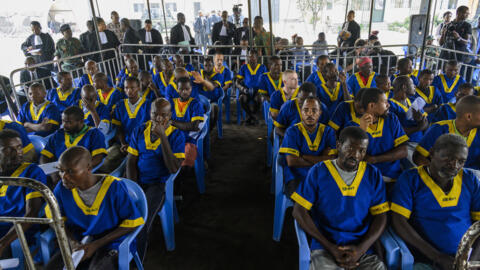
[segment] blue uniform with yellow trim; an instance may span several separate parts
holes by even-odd
[[[181,122],[185,122],[204,121],[204,110],[202,104],[196,99],[190,97],[182,111],[180,108],[179,103],[181,98],[175,98],[171,101],[172,113],[172,118],[170,119]],[[183,131],[185,136],[186,142],[189,143],[195,144],[197,138],[201,131],[196,132],[190,131]]]
[[[360,162],[356,176],[349,187],[340,176],[331,160],[318,163],[311,168],[306,178],[292,195],[291,198],[297,203],[306,209],[311,210],[313,219],[317,227],[328,240],[334,244],[339,246],[359,244],[362,241],[370,226],[374,215],[378,215],[386,212],[390,209],[386,198],[386,193],[385,188],[380,171],[373,166],[364,162]],[[313,238],[311,245],[311,250],[324,249],[318,241]]]
[[[103,134],[99,129],[92,127],[88,127],[87,131],[75,138],[73,142],[70,141],[71,134],[69,134],[62,128],[58,130],[51,136],[49,138],[45,147],[41,152],[41,154],[49,158],[54,158],[56,161],[64,151],[71,147],[76,146],[82,146],[86,148],[90,152],[93,157],[99,154],[103,154],[107,155],[106,147],[105,142],[105,138]]]
[[[154,90],[153,90],[148,87],[145,91],[141,92],[140,91],[141,98],[146,99],[152,101],[154,101],[157,97]]]
[[[55,128],[49,131],[44,131],[30,132],[29,134],[37,135],[40,136],[45,137],[53,133],[57,129],[59,128],[61,121],[61,116],[59,111],[54,104],[47,100],[43,106],[39,109],[38,114],[35,114],[34,106],[33,102],[28,102],[23,105],[19,113],[17,120],[23,124],[27,122],[31,123],[36,124],[42,123],[45,118],[49,119],[48,123],[52,124]]]
[[[152,76],[152,78],[161,72],[162,71],[160,71],[156,69],[158,68],[154,67],[150,69],[149,72]]]
[[[411,103],[409,99],[408,98],[406,99],[407,105],[407,107],[403,104],[392,98],[388,100],[388,101],[390,105],[390,109],[389,107],[390,112],[395,114],[398,118],[403,128],[407,128],[414,127],[418,125],[416,121],[413,119],[408,119],[407,117],[407,113],[411,107]],[[423,136],[423,132],[422,131],[418,131],[408,135],[409,139],[409,141],[418,143],[421,140]],[[424,115],[422,116],[427,116],[427,115],[423,110],[419,111]]]
[[[464,169],[454,178],[452,189],[446,194],[435,182],[427,172],[426,168],[422,166],[404,172],[397,181],[392,192],[391,209],[392,211],[405,217],[421,237],[432,245],[441,252],[453,256],[456,254],[457,248],[463,235],[474,221],[480,220],[480,183],[477,177],[471,171]]]
[[[218,71],[217,73],[219,76],[219,80],[221,84],[222,87],[226,85],[226,84],[230,84],[233,83],[232,71],[227,67],[223,66],[219,73]]]
[[[101,122],[105,122],[109,124],[111,121],[110,112],[104,104],[98,101],[96,101],[95,106],[96,111],[99,117]],[[95,124],[92,116],[89,110],[87,113],[84,113],[84,121],[88,126],[95,127]],[[83,110],[83,104],[82,100],[79,100],[78,106]]]
[[[317,96],[321,101],[328,109],[329,115],[333,115],[339,103],[343,101],[344,99],[343,88],[342,83],[336,81],[336,85],[333,91],[329,90],[326,84],[319,85],[321,86],[317,88]]]
[[[283,88],[282,74],[280,74],[280,76],[277,82],[275,82],[271,76],[270,72],[267,72],[262,74],[259,80],[258,88],[259,88],[258,92],[261,94],[267,95],[271,97],[273,93]]]
[[[317,88],[317,90],[323,85],[327,82],[326,81],[320,71],[317,70],[317,71],[310,74],[306,80],[308,82],[310,82],[314,84]]]
[[[25,215],[26,207],[26,202],[31,199],[41,197],[41,194],[37,191],[25,187],[17,186],[12,186],[2,185],[0,188],[0,216],[17,217],[22,217]],[[47,183],[47,178],[43,171],[35,164],[25,162],[20,165],[9,177],[22,177],[31,178],[40,182],[46,185]],[[4,236],[13,225],[10,223],[0,223],[0,238]]]
[[[408,141],[409,137],[405,133],[397,116],[393,113],[389,113],[387,117],[380,117],[378,120],[376,129],[374,130],[369,127],[366,132],[369,136],[369,144],[367,150],[367,155],[374,156],[383,154]],[[397,161],[377,163],[373,165],[381,171],[382,175],[394,179],[398,178],[402,171],[401,167],[400,160],[395,160]],[[359,126],[359,120],[353,120],[348,122],[345,126]]]
[[[171,100],[175,98],[179,98],[180,97],[179,95],[178,88],[176,82],[172,82],[167,86],[166,90],[166,94],[165,97],[169,100]],[[193,81],[191,78],[192,90],[191,94],[190,96],[196,99],[198,99],[199,95],[199,89],[203,87],[203,85],[199,85],[193,82]]]
[[[140,98],[138,103],[134,111],[132,112],[129,107],[128,103],[128,99],[124,99],[118,102],[113,109],[112,124],[116,125],[117,127],[122,129],[127,143],[129,142],[130,135],[131,135],[135,128],[150,120],[151,101]]]
[[[221,80],[221,76],[217,73],[213,71],[212,70],[212,74],[209,77],[210,82],[214,85],[215,89],[211,91],[206,90],[201,84],[193,83],[192,87],[197,89],[198,93],[206,97],[212,102],[217,102],[218,100],[221,96],[223,92],[222,85],[220,81]],[[203,69],[201,69],[200,72],[201,76],[205,79],[206,74],[205,74]]]
[[[126,67],[122,69],[119,73],[119,75],[118,73],[115,79],[117,85],[122,79],[122,78],[126,76],[126,74],[128,71]]]
[[[429,152],[433,146],[438,137],[444,134],[456,134],[455,119],[450,120],[446,120],[435,123],[425,132],[424,136],[418,145],[416,149],[421,155],[425,157],[429,157],[430,153]],[[466,139],[467,145],[469,149],[468,153],[468,157],[464,167],[471,168],[476,170],[480,170],[480,132],[477,132],[477,128],[473,128],[475,129],[470,130],[468,137],[464,139]]]
[[[135,76],[126,69],[122,77],[118,80],[118,75],[117,78],[117,86],[118,88],[123,90],[125,87],[125,81],[127,77],[130,77]],[[139,75],[142,71],[140,68],[138,71],[138,73]]]
[[[28,152],[33,149],[34,149],[34,147],[29,138],[26,130],[22,125],[17,122],[14,122],[6,120],[1,120],[0,118],[0,131],[4,130],[5,129],[10,129],[15,131],[19,133],[21,141],[22,141],[23,148],[23,152],[24,154]]]
[[[160,138],[153,142],[151,141],[152,127],[152,122],[148,121],[135,129],[129,142],[128,153],[139,158],[137,163],[139,174],[139,183],[144,184],[148,184],[161,182],[165,182],[169,178],[170,173],[165,164],[160,144],[161,144]],[[173,153],[176,158],[185,158],[185,137],[182,131],[170,125],[164,132],[167,137]]]
[[[303,155],[320,156],[325,149],[329,148],[330,150],[328,154],[336,154],[336,146],[335,133],[333,129],[323,124],[319,124],[314,132],[310,134],[305,128],[302,122],[290,127],[286,130],[285,136],[278,152],[287,155],[291,155],[299,157]],[[286,166],[284,172],[285,172],[284,181],[288,182],[294,179],[298,179],[303,181],[306,177],[308,172],[311,167],[290,167]]]
[[[100,89],[97,90],[98,95],[98,99],[101,103],[107,107],[107,110],[111,113],[115,104],[126,97],[124,93],[117,88],[111,88],[110,91],[106,97],[107,98],[104,98]]]
[[[274,112],[279,113],[281,107],[287,100],[283,89],[281,89],[278,91],[273,92],[271,96],[270,97],[270,112]],[[292,100],[295,99],[298,93],[299,88],[297,88],[290,99],[288,100]]]
[[[93,203],[91,206],[87,206],[81,198],[76,188],[69,190],[59,182],[53,191],[58,203],[62,217],[65,217],[65,227],[73,234],[78,242],[85,236],[91,236],[94,240],[98,240],[119,227],[128,228],[135,228],[145,223],[142,215],[130,196],[126,184],[120,179],[110,175],[106,175]],[[128,235],[124,235],[107,244],[107,248],[111,250],[118,250],[119,245]],[[51,212],[48,206],[45,210],[47,217],[51,217]],[[136,249],[136,244],[132,244],[131,248]]]
[[[444,102],[449,102],[454,98],[459,86],[465,83],[467,83],[466,82],[463,77],[459,76],[461,75],[456,75],[456,77],[452,79],[448,78],[444,74],[440,74],[440,75],[435,76],[432,85],[436,87],[440,92],[442,96]]]
[[[408,75],[416,87],[419,83],[418,77],[417,77],[419,73],[418,70],[414,70],[411,74],[408,74]],[[391,75],[390,78],[391,84],[399,75],[399,73],[398,73]]]
[[[440,106],[444,103],[443,97],[439,90],[434,86],[429,86],[429,92],[428,96],[423,93],[422,91],[417,88],[416,89],[416,94],[412,97],[409,99],[413,102],[416,98],[420,97],[424,98],[423,99],[426,103],[424,107],[424,109],[428,108],[435,105]]]
[[[348,122],[354,120],[359,123],[359,119],[357,116],[355,112],[354,105],[354,101],[352,100],[347,100],[349,101],[340,102],[334,112],[331,118],[328,123],[329,126],[333,128],[337,132],[343,129]]]
[[[298,99],[295,98],[284,103],[280,109],[280,111],[274,123],[275,126],[281,128],[287,128],[301,122],[301,109],[298,103]],[[321,108],[322,112],[318,123],[327,124],[329,120],[329,116],[327,107],[321,102]]]
[[[167,88],[169,84],[173,82],[174,78],[173,74],[169,81],[165,78],[165,75],[163,71],[162,71],[153,76],[153,81],[156,86],[159,90],[159,93],[164,96],[166,96]]]
[[[58,110],[59,110],[61,114],[67,107],[76,105],[79,99],[81,99],[80,93],[81,93],[80,89],[78,88],[71,89],[65,93],[64,93],[60,91],[60,87],[56,88],[53,88],[48,91],[46,99],[55,104]]]
[[[242,65],[237,75],[236,74],[237,79],[243,79],[243,85],[248,88],[254,90],[254,94],[258,91],[260,82],[260,77],[261,79],[262,74],[267,72],[267,68],[263,65],[261,64],[257,64],[257,66],[253,69],[248,63],[243,65]]]
[[[456,105],[452,103],[444,103],[446,104],[442,104],[436,112],[428,115],[428,119],[430,123],[435,123],[440,121],[456,119]]]
[[[91,75],[87,73],[85,73],[80,77],[80,81],[78,85],[77,86],[80,90],[85,85],[89,85],[87,84],[93,85],[93,79]],[[113,87],[114,85],[110,77],[110,76],[107,75],[107,83],[109,87]]]
[[[376,83],[375,78],[376,78],[376,74],[375,72],[371,72],[367,80],[367,84],[364,84],[361,78],[360,72],[356,72],[356,73],[348,78],[347,82],[347,86],[349,89],[350,94],[354,94],[352,95],[355,96],[361,88],[372,88],[376,87]]]

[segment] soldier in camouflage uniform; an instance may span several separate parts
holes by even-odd
[[[81,54],[85,51],[79,39],[72,37],[72,32],[70,26],[67,24],[65,24],[60,27],[61,34],[62,33],[64,37],[57,41],[55,55],[56,59],[59,59],[73,56]],[[79,58],[75,58],[67,60],[62,61],[61,67],[63,71],[70,71],[82,67],[82,59],[80,56]]]

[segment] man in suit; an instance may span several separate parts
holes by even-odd
[[[145,25],[144,28],[143,28],[138,31],[138,35],[143,45],[144,44],[155,44],[162,45],[163,43],[163,39],[160,32],[157,30],[153,28],[151,20],[148,19],[144,21]],[[161,50],[161,47],[150,47],[146,46],[143,51],[148,54],[159,54]]]
[[[248,41],[250,33],[248,25],[249,23],[248,18],[244,18],[242,23],[242,27],[236,28],[234,34],[233,40],[235,45],[240,45],[240,42],[245,36]],[[253,36],[255,35],[255,31],[254,33],[252,29]]]
[[[25,42],[22,43],[21,48],[25,56],[32,56],[35,58],[35,62],[38,63],[52,61],[54,57],[55,47],[54,41],[48,33],[41,33],[41,24],[37,21],[33,21],[29,24],[31,25],[31,30],[33,34],[28,37]],[[46,68],[50,69],[53,67],[50,65]]]
[[[120,22],[122,31],[124,32],[123,41],[124,44],[139,44],[140,40],[139,36],[138,36],[136,31],[131,27],[129,19],[125,18],[122,18]],[[130,46],[126,47],[123,47],[122,52],[127,53],[138,53],[138,51],[140,47],[138,46]]]
[[[347,21],[342,25],[342,29],[339,35],[338,40],[338,46],[349,47],[353,47],[355,42],[360,36],[360,27],[358,23],[354,21],[355,17],[355,11],[351,10],[348,13],[347,17]]]
[[[194,24],[194,28],[196,43],[198,45],[203,45],[201,46],[207,45],[206,39],[207,39],[206,31],[207,25],[207,19],[203,16],[203,12],[199,10],[198,16],[195,21]]]
[[[185,25],[185,15],[182,13],[178,13],[177,16],[177,21],[178,23],[173,27],[172,28],[170,32],[171,34],[171,44],[173,45],[177,45],[181,42],[187,42],[192,45],[195,45],[195,41],[191,34],[190,29],[189,27]],[[175,52],[179,50],[178,46],[177,48],[173,48]]]
[[[234,34],[236,29],[234,24],[228,21],[228,13],[227,11],[223,11],[221,16],[222,20],[221,21],[214,24],[212,31],[212,41],[214,44],[218,41],[220,41],[222,45],[229,45],[233,44],[233,40]],[[231,51],[231,48],[223,48],[222,50],[224,54],[229,55]]]
[[[86,53],[87,52],[92,52],[98,47],[96,43],[96,39],[94,27],[94,24],[92,20],[88,20],[86,24],[87,28],[87,31],[83,33],[79,36],[80,41]],[[100,59],[96,59],[93,55],[91,56],[86,56],[85,59],[88,60],[100,61]]]
[[[25,66],[27,69],[21,71],[20,76],[20,80],[21,84],[29,85],[36,81],[43,84],[45,87],[45,89],[50,89],[58,86],[56,83],[51,77],[51,73],[48,69],[41,67],[32,68],[32,66],[36,65],[35,58],[29,55],[25,60]]]

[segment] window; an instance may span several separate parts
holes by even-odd
[[[448,0],[448,9],[456,9],[458,4],[458,0]]]
[[[177,7],[176,3],[165,3],[165,6],[166,10],[169,10],[173,12],[177,12]]]
[[[411,0],[395,0],[394,4],[395,8],[410,8],[411,6]]]
[[[134,6],[134,12],[143,12],[144,8],[144,4],[142,3],[135,3]]]

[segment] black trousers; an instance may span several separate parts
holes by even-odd
[[[105,247],[97,250],[93,256],[89,259],[82,262],[77,266],[76,270],[96,270],[100,269],[105,270],[118,270],[118,251],[109,249]],[[62,270],[64,266],[64,263],[60,252],[57,252],[50,260],[45,268],[47,270]]]

